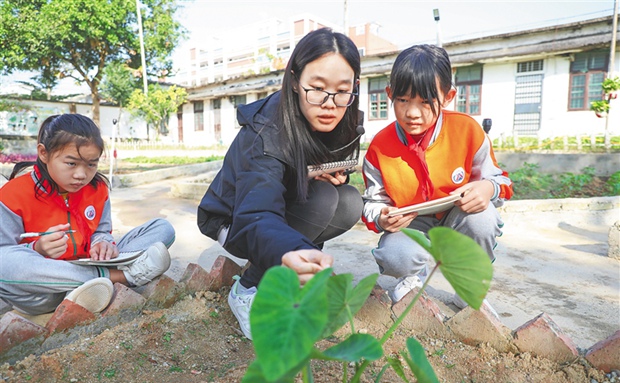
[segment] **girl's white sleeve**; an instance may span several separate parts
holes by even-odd
[[[365,192],[362,197],[364,202],[363,215],[363,220],[366,224],[368,228],[374,231],[379,232],[383,230],[378,223],[382,208],[393,204],[392,200],[387,194],[385,190],[382,174],[366,157],[363,162],[363,170],[366,186]]]
[[[20,236],[23,232],[24,227],[22,217],[16,214],[7,207],[4,203],[0,202],[0,247],[16,245],[20,242]]]
[[[104,241],[114,243],[114,238],[111,233],[112,229],[111,206],[110,199],[108,198],[105,203],[101,219],[97,228],[91,237],[91,246],[99,242]]]

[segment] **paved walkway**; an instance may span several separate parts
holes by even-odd
[[[620,261],[607,257],[609,228],[620,216],[616,197],[615,209],[602,211],[570,210],[571,201],[564,203],[561,211],[536,212],[532,211],[502,213],[505,222],[504,235],[500,238],[494,278],[488,298],[505,325],[513,330],[542,312],[549,314],[556,324],[581,348],[588,348],[620,329]],[[119,235],[130,228],[156,216],[166,218],[176,227],[177,239],[171,250],[173,264],[167,274],[176,280],[180,278],[188,263],[197,263],[208,271],[218,255],[228,254],[218,244],[201,234],[196,225],[196,209],[198,201],[171,197],[170,189],[175,180],[167,180],[133,187],[114,189],[112,193],[113,218]],[[336,240],[326,243],[325,250],[335,256],[335,271],[339,273],[353,273],[356,281],[378,270],[370,251],[380,237],[359,225]],[[429,294],[445,304],[446,311],[456,308],[449,303],[454,290],[439,274],[430,284]],[[381,276],[378,281],[383,288],[393,287],[394,279]],[[243,264],[243,260],[232,258]]]

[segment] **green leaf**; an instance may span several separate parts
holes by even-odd
[[[272,381],[267,380],[263,373],[262,369],[259,362],[256,359],[248,368],[241,382],[244,383],[285,383],[293,381],[297,373],[293,372],[288,373],[279,379]]]
[[[402,364],[399,359],[392,357],[388,357],[386,358],[388,363],[392,368],[395,372],[403,381],[408,383],[409,381],[406,377]]]
[[[259,363],[256,359],[248,368],[241,382],[244,383],[269,383],[264,376],[261,368]]]
[[[427,237],[421,232],[418,230],[410,229],[406,228],[401,230],[403,231],[403,232],[415,241],[428,252],[431,253],[431,243]]]
[[[371,361],[377,360],[383,356],[383,350],[378,340],[371,335],[367,334],[353,334],[344,341],[324,351],[323,356],[333,360],[348,362],[357,362],[363,359]]]
[[[403,352],[403,356],[412,371],[417,379],[417,383],[440,383],[433,369],[426,356],[425,351],[420,343],[415,338],[408,338],[406,344],[409,355]]]
[[[260,282],[256,296],[252,305],[250,316],[251,331],[257,358],[267,379],[271,381],[277,380],[297,366],[311,354],[315,342],[319,340],[327,321],[327,296],[326,291],[328,278],[332,272],[330,268],[317,273],[301,290],[298,277],[294,270],[280,266],[270,268]]]
[[[373,274],[368,276],[361,280],[355,288],[352,287],[353,274],[340,274],[329,278],[327,285],[328,311],[328,323],[323,333],[323,337],[327,337],[340,328],[356,314],[361,308],[367,299],[376,283],[379,274]]]
[[[428,232],[431,245],[428,251],[433,256],[446,280],[451,284],[457,294],[474,309],[478,310],[489,289],[493,274],[493,267],[488,255],[473,239],[450,228],[444,227],[434,227]],[[403,228],[403,232],[419,243],[419,232]]]

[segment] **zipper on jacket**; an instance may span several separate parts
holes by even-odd
[[[68,202],[69,197],[67,194],[64,198],[65,204],[67,208],[67,221],[70,225],[69,229],[71,229],[71,220],[69,206],[69,200]],[[73,256],[77,258],[77,244],[73,233],[68,233],[71,241],[73,245]]]

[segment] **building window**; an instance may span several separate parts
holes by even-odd
[[[482,65],[474,65],[456,69],[455,82],[457,89],[456,111],[457,111],[471,115],[481,115],[481,98],[482,76]]]
[[[234,105],[235,109],[240,105],[246,104],[247,103],[246,99],[246,95],[234,95],[236,96],[231,96],[230,100],[233,105]]]
[[[385,90],[388,80],[387,76],[383,76],[381,77],[369,78],[369,86],[368,90],[369,102],[369,120],[379,120],[388,118],[388,98]]]
[[[194,130],[197,131],[204,131],[204,102],[202,101],[196,101],[193,103],[194,111]]]
[[[542,71],[543,69],[543,60],[537,60],[533,61],[523,62],[517,64],[517,73],[538,72]]]
[[[601,51],[594,51],[575,54],[575,57],[570,66],[570,82],[568,110],[589,110],[591,101],[602,100],[604,95],[601,87],[602,83],[606,76],[608,61],[608,56],[607,52]]]

